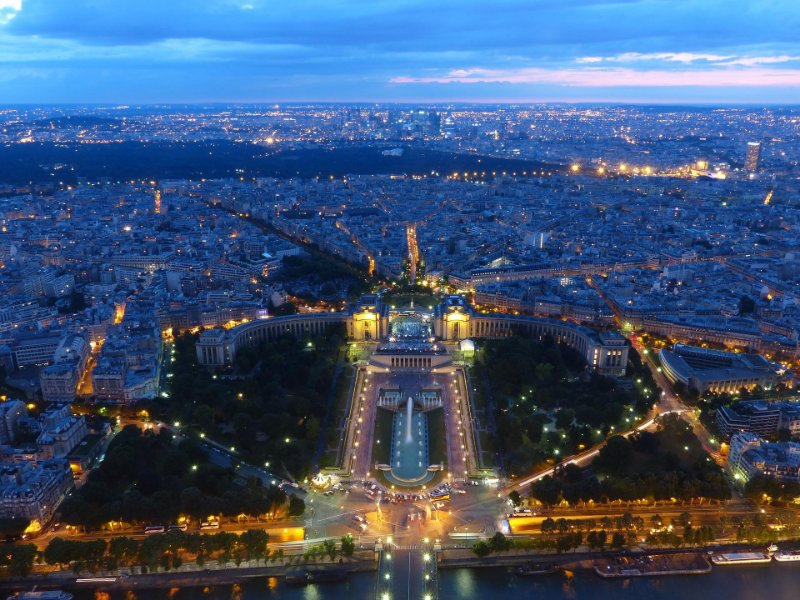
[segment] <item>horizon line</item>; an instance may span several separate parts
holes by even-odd
[[[21,102],[8,102],[0,103],[1,108],[75,106],[120,108],[168,106],[235,105],[354,105],[401,106],[415,104],[423,104],[433,106],[457,105],[462,106],[476,105],[517,106],[554,105],[579,106],[583,105],[600,106],[677,106],[715,108],[731,108],[742,107],[746,108],[763,107],[800,108],[800,102],[787,103],[777,102],[751,102],[747,101],[731,102],[694,101],[690,100],[510,100],[436,100],[412,99],[410,100],[200,100],[182,101],[178,100],[137,102],[127,101],[105,101],[101,102],[81,101]]]

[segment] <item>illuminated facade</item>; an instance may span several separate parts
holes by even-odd
[[[520,335],[542,339],[549,337],[578,351],[583,355],[591,369],[613,375],[624,375],[627,363],[628,345],[623,336],[614,331],[600,332],[572,323],[521,315],[493,314],[475,314],[471,306],[460,296],[447,296],[434,309],[431,321],[435,337],[446,342],[455,342],[471,338],[497,338]],[[227,330],[215,329],[204,331],[197,344],[197,355],[199,363],[212,367],[223,367],[232,364],[238,349],[271,340],[285,334],[301,337],[321,336],[330,326],[343,325],[351,341],[377,341],[389,337],[389,310],[381,302],[379,297],[370,295],[362,298],[349,312],[301,314],[257,320]],[[435,368],[442,359],[437,357],[410,357],[396,364],[390,362],[385,366],[405,368]]]
[[[563,343],[581,353],[592,369],[606,374],[624,375],[626,369],[628,354],[628,343],[622,335],[614,331],[600,332],[572,323],[523,315],[495,314],[476,314],[461,296],[448,296],[436,308],[434,314],[434,333],[444,341],[456,341],[472,338],[497,338],[519,335],[541,339],[551,337],[558,343]]]
[[[389,322],[388,307],[382,304],[379,295],[364,295],[353,308],[347,321],[347,332],[349,339],[356,341],[377,341],[387,336],[389,331]]]
[[[232,364],[238,350],[243,347],[255,346],[261,343],[273,340],[284,335],[290,335],[301,338],[322,336],[332,326],[346,325],[350,316],[345,313],[311,313],[269,318],[253,321],[228,329],[213,329],[204,331],[197,343],[196,348],[199,363],[212,367],[224,367]]]
[[[671,382],[680,382],[688,388],[693,389],[702,394],[708,392],[714,393],[737,392],[743,388],[750,390],[758,386],[765,389],[771,389],[778,381],[778,375],[767,359],[757,354],[742,354],[680,344],[676,344],[672,349],[660,349],[659,356],[664,373]]]
[[[745,161],[745,170],[751,172],[755,172],[758,170],[760,161],[761,145],[759,142],[748,142],[747,147],[747,151]]]

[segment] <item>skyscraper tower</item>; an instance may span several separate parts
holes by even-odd
[[[157,188],[154,192],[154,214],[161,214],[161,192]]]
[[[760,159],[761,144],[758,142],[748,142],[747,147],[747,151],[745,161],[745,170],[751,172],[755,172],[758,170]]]

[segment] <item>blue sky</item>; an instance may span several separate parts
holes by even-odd
[[[0,103],[118,103],[344,101],[510,101],[514,102],[571,101],[725,103],[800,103],[800,0],[346,0],[0,0]]]

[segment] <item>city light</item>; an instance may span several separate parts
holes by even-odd
[[[374,551],[379,558],[372,594],[387,599],[405,587],[407,567],[424,600],[438,597],[437,557],[481,555],[489,544],[494,562],[565,543],[611,577],[631,567],[647,573],[680,558],[669,547],[714,559],[722,542],[789,541],[798,531],[786,518],[799,477],[789,439],[800,421],[793,400],[800,365],[794,288],[796,284],[798,115],[773,105],[704,107],[607,103],[493,105],[461,102],[390,102],[386,95],[488,94],[500,78],[510,99],[519,79],[545,77],[539,68],[500,74],[492,66],[416,69],[413,64],[393,75],[368,104],[288,102],[329,79],[286,73],[285,82],[307,81],[279,103],[161,104],[151,109],[102,86],[108,78],[86,77],[98,99],[120,97],[114,105],[9,104],[0,108],[0,136],[10,175],[0,181],[3,362],[7,385],[1,399],[5,516],[31,519],[30,580],[70,565],[48,546],[53,540],[102,541],[107,554],[78,564],[85,572],[138,569],[141,548],[223,532],[231,547],[201,552],[166,547],[156,562],[212,584],[202,565],[268,557],[278,567],[314,571],[313,562],[346,569]],[[680,61],[610,48],[594,56],[568,56],[571,94],[605,96],[608,77],[635,82],[643,99],[694,93],[695,86],[651,85],[665,70],[675,82],[687,78],[778,77],[739,59]],[[167,64],[159,87],[139,68],[140,95],[173,93],[183,79]],[[235,68],[211,98],[251,85]],[[512,557],[497,553],[497,531],[514,538]],[[112,558],[116,534],[128,537],[131,556]],[[159,500],[158,519],[148,503],[125,502],[131,491]],[[226,512],[207,519],[190,506],[197,487],[206,511]],[[6,563],[16,566],[24,547],[8,543]],[[776,92],[773,83],[746,86],[753,97]],[[364,95],[355,77],[344,95]],[[258,26],[259,7],[244,10]],[[8,85],[11,96],[34,87]],[[709,85],[704,98],[728,88]]]

